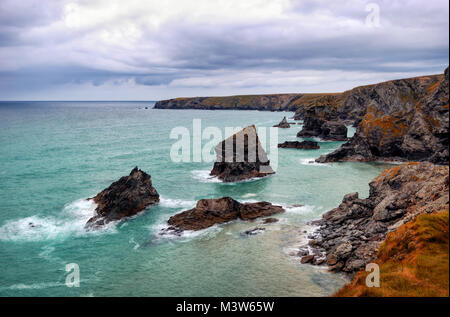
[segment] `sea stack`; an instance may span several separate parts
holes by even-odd
[[[234,182],[256,178],[264,177],[276,173],[271,167],[266,153],[262,147],[257,134],[255,126],[253,125],[245,128],[232,136],[221,142],[215,147],[216,157],[216,161],[210,175],[217,177],[224,182]]]
[[[185,230],[199,230],[207,228],[219,223],[223,223],[238,219],[247,220],[252,220],[261,217],[265,217],[286,211],[281,206],[277,206],[267,202],[245,203],[241,203],[229,197],[223,197],[216,199],[203,199],[198,201],[195,208],[182,212],[171,217],[168,221],[170,227],[165,231],[169,232],[180,233]]]
[[[135,167],[128,176],[124,176],[99,193],[91,199],[98,205],[96,209],[96,215],[89,219],[86,225],[88,227],[95,227],[103,225],[109,222],[118,220],[135,215],[149,206],[159,202],[159,194],[152,185],[151,176],[136,167]]]
[[[286,115],[279,124],[273,126],[273,127],[284,128],[290,128],[290,124],[288,122],[286,118]]]

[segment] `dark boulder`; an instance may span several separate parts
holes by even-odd
[[[305,149],[320,149],[320,147],[317,142],[313,141],[307,141],[309,140],[301,142],[297,141],[285,141],[284,143],[278,144],[278,147],[281,148],[286,148]]]

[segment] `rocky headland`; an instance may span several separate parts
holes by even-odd
[[[210,174],[217,177],[224,182],[234,182],[264,177],[276,173],[271,167],[266,153],[262,147],[257,134],[255,126],[253,125],[247,127],[218,144],[215,148],[216,156],[216,161]]]
[[[371,99],[367,104],[367,109],[358,126],[354,136],[337,150],[319,158],[316,162],[357,161],[428,161],[438,164],[449,164],[448,140],[449,118],[449,76],[447,67],[444,75],[413,78],[413,79],[393,81],[372,87]]]
[[[292,102],[294,101],[302,96],[301,94],[274,94],[272,95],[246,95],[234,96],[212,97],[177,98],[173,99],[158,101],[153,108],[158,109],[191,109],[214,110],[250,110],[273,111],[295,111],[297,106]]]
[[[91,198],[97,205],[94,216],[88,220],[86,226],[89,228],[101,226],[109,222],[118,220],[135,215],[149,206],[159,202],[159,194],[152,185],[151,176],[136,167],[135,167],[128,176],[124,176],[96,195],[95,197]]]
[[[310,240],[309,244],[301,247],[298,254],[303,263],[319,264],[326,263],[331,270],[353,273],[365,268],[366,264],[376,259],[379,246],[385,239],[388,233],[393,232],[403,225],[415,219],[418,215],[449,210],[449,167],[427,163],[412,162],[388,169],[374,179],[370,184],[370,194],[368,198],[359,198],[357,193],[352,193],[345,196],[341,204],[336,208],[324,214],[321,220],[312,222],[318,229],[309,236]]]
[[[284,209],[280,206],[273,205],[268,202],[245,203],[241,203],[229,197],[224,197],[216,199],[203,199],[198,201],[195,208],[182,212],[173,216],[168,220],[169,228],[165,229],[163,233],[171,233],[180,234],[186,230],[193,230],[193,231],[205,229],[216,224],[224,223],[239,219],[244,220],[252,220],[261,217],[267,217],[279,213],[284,212]],[[272,219],[266,223],[274,222]]]
[[[278,147],[281,148],[286,148],[305,149],[320,149],[320,147],[317,142],[313,141],[305,140],[307,141],[298,142],[300,141],[285,141],[284,143],[278,144]]]

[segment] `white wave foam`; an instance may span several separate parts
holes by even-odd
[[[137,250],[140,246],[140,244],[135,241],[133,237],[131,237],[129,241],[130,244],[134,244],[133,249],[133,250]]]
[[[166,198],[161,196],[160,199],[159,205],[163,207],[170,208],[191,208],[195,207],[197,201],[187,200],[174,199]]]
[[[115,223],[109,224],[98,230],[88,231],[84,228],[86,223],[94,214],[96,205],[93,201],[82,199],[66,205],[58,216],[50,216],[44,217],[37,215],[15,220],[10,220],[0,227],[0,240],[11,241],[36,241],[58,239],[65,238],[70,235],[100,234],[107,232],[115,232]]]
[[[314,211],[314,207],[312,206],[307,205],[301,206],[294,206],[286,204],[277,204],[275,205],[280,205],[287,211],[285,212],[300,214],[306,214],[313,213]]]
[[[209,183],[219,183],[221,182],[217,177],[213,176],[210,175],[210,171],[208,170],[195,170],[191,172],[193,176],[193,178],[200,181],[200,182]]]
[[[317,163],[314,158],[303,158],[305,159],[300,159],[300,164],[304,165],[313,166],[329,167],[332,166],[326,163]]]
[[[248,198],[255,197],[258,195],[254,193],[248,193],[244,195],[243,194],[242,198]]]
[[[53,287],[58,287],[65,286],[65,284],[56,282],[47,282],[49,283],[45,283],[25,284],[21,283],[19,284],[15,284],[8,287],[7,288],[7,289],[14,290],[20,290],[39,289],[43,289]]]

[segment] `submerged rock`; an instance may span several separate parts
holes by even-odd
[[[368,198],[362,199],[355,193],[345,195],[340,206],[324,214],[321,220],[310,223],[320,227],[310,237],[309,247],[313,249],[313,254],[326,253],[326,262],[330,270],[351,273],[362,269],[376,258],[378,247],[384,240],[387,234],[421,214],[449,210],[449,167],[436,165],[429,163],[408,163],[386,170],[370,183],[370,194]],[[315,255],[311,261],[314,265],[316,257],[321,259],[322,255]]]
[[[290,128],[290,124],[288,122],[286,118],[286,115],[279,124],[275,125],[274,126],[274,127],[283,128]]]
[[[173,216],[167,221],[170,226],[168,230],[177,233],[179,233],[184,230],[199,230],[207,228],[217,224],[223,223],[238,219],[247,220],[252,220],[261,217],[270,216],[277,213],[284,212],[284,209],[280,206],[273,205],[268,202],[246,203],[241,203],[229,197],[224,197],[216,199],[203,199],[198,201],[196,207]]]
[[[96,215],[89,219],[86,225],[92,227],[103,225],[111,221],[119,220],[123,218],[132,216],[143,210],[148,206],[159,202],[159,194],[152,185],[151,176],[136,167],[135,167],[128,176],[121,177],[119,180],[113,183],[107,188],[92,198],[97,205],[96,211]]]
[[[262,224],[266,224],[275,223],[279,221],[277,218],[267,218],[262,220]]]
[[[262,227],[258,227],[251,229],[247,230],[242,233],[241,234],[241,235],[246,236],[256,235],[261,233],[265,231],[266,229]]]
[[[284,143],[278,144],[278,147],[281,148],[286,148],[305,149],[320,149],[320,147],[317,142],[313,141],[305,141],[301,142],[297,141],[285,141]]]
[[[266,153],[262,147],[257,134],[255,126],[253,125],[247,127],[218,144],[215,148],[216,156],[216,161],[210,175],[217,177],[224,182],[234,182],[256,178],[264,177],[276,173],[271,167]]]

